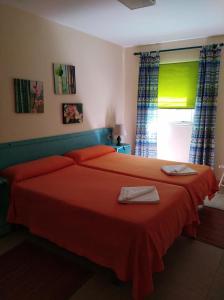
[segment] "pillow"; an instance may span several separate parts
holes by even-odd
[[[11,166],[1,171],[1,176],[6,177],[9,181],[10,183],[24,180],[30,178],[45,174],[50,173],[63,168],[74,164],[74,162],[71,158],[57,155],[53,156],[52,156],[39,159]]]
[[[102,145],[95,145],[97,146],[93,146],[82,149],[76,150],[74,150],[65,154],[65,156],[71,157],[72,158],[78,163],[94,158],[102,156],[109,153],[115,152],[115,150],[113,147]]]

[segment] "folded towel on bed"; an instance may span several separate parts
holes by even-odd
[[[162,166],[161,169],[163,171],[168,175],[192,175],[197,174],[197,171],[183,164],[179,164],[181,165],[172,165]]]
[[[157,191],[156,187],[152,186],[138,186],[136,187],[122,187],[118,198],[118,202],[121,203],[158,203],[159,201],[159,195]]]

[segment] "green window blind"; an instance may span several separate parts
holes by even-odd
[[[199,61],[192,61],[190,62],[176,63],[164,64],[160,64],[159,75],[158,100],[158,108],[182,108],[184,109],[189,108],[194,108],[195,106],[196,93],[198,76],[198,69]]]

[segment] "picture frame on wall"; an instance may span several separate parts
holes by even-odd
[[[23,79],[14,79],[15,104],[15,111],[18,113],[43,113],[44,111],[44,100],[43,83],[42,81],[38,81]]]
[[[76,92],[76,85],[75,66],[73,65],[69,65],[63,64],[53,63],[53,67],[54,85],[54,90],[55,94],[61,95],[70,94],[75,94]]]
[[[63,124],[66,124],[83,123],[83,104],[81,103],[64,103],[62,104],[63,120]]]

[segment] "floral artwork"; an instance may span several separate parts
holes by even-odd
[[[21,113],[43,113],[44,111],[44,101],[43,86],[43,82],[39,81],[26,80],[22,79],[14,79],[15,101],[15,108],[16,112]]]
[[[82,103],[64,103],[63,106],[63,124],[80,123],[84,122],[83,121],[83,107]]]
[[[55,94],[75,94],[76,92],[75,70],[75,66],[71,65],[59,64],[53,64],[54,82],[54,90]]]

